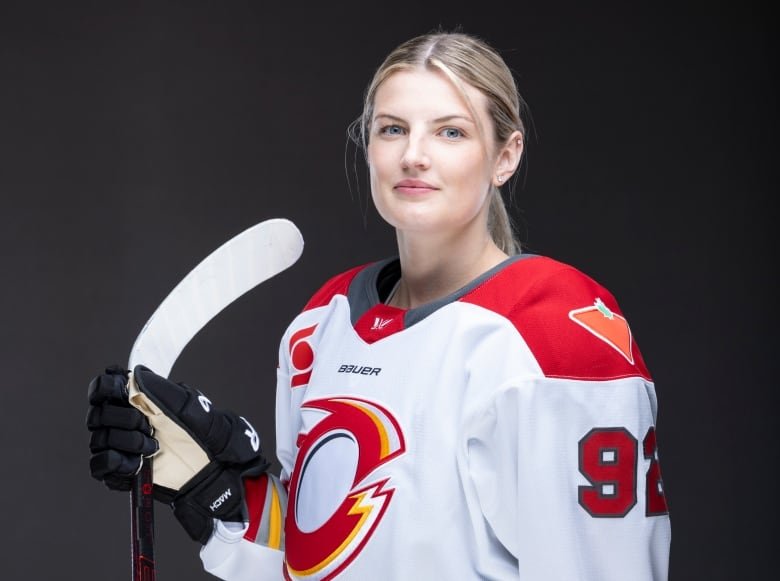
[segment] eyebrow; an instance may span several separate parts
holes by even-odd
[[[470,117],[462,115],[456,114],[452,114],[436,118],[430,122],[436,124],[449,121],[455,119],[459,119],[467,122],[472,124],[476,124]],[[401,122],[405,122],[405,120],[397,116],[391,114],[381,113],[376,115],[374,119],[385,118]]]

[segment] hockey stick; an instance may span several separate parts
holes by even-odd
[[[297,227],[287,219],[272,219],[257,224],[224,243],[199,263],[167,296],[144,325],[131,350],[128,367],[131,371],[137,364],[143,364],[159,375],[167,377],[177,358],[195,334],[222,310],[248,291],[294,264],[302,253],[303,239]],[[131,491],[131,525],[132,581],[155,581],[154,545],[154,523],[152,489],[153,476],[151,459],[145,459]]]

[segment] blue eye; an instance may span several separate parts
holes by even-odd
[[[463,136],[463,132],[459,129],[452,127],[443,129],[442,133],[446,138],[451,139],[457,139]]]
[[[380,134],[392,136],[399,135],[403,134],[403,129],[397,125],[387,125],[381,127],[379,131]]]

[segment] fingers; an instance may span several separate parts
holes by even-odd
[[[140,467],[142,459],[140,456],[128,456],[120,453],[115,450],[106,450],[92,456],[90,460],[90,468],[92,476],[99,480],[114,478],[114,480],[131,477],[137,473]]]
[[[89,430],[94,430],[102,428],[119,428],[125,430],[137,430],[147,435],[151,435],[151,428],[147,419],[141,412],[134,408],[118,406],[107,403],[97,406],[89,406],[86,422]]]
[[[118,403],[127,402],[127,392],[126,388],[127,378],[127,373],[123,369],[113,366],[106,369],[106,373],[97,376],[90,382],[88,390],[88,400],[91,405],[98,405],[107,401]]]
[[[159,448],[158,442],[153,438],[148,436],[137,430],[128,430],[105,428],[93,431],[90,440],[90,449],[93,454],[105,451],[113,450],[135,456],[149,456],[157,452]]]
[[[91,433],[89,446],[92,453],[90,460],[90,470],[93,477],[104,482],[109,488],[119,490],[129,490],[145,456],[151,456],[160,449],[157,440],[152,437],[152,429],[146,417],[129,404],[127,390],[128,372],[119,366],[105,368],[105,372],[93,378],[88,387],[88,408],[86,420],[87,427]]]

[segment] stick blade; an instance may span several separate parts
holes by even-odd
[[[302,254],[303,238],[297,227],[288,219],[272,219],[254,225],[226,242],[201,261],[166,297],[149,319],[136,339],[129,357],[129,370],[141,363],[161,376],[167,377],[175,361],[193,336],[226,307],[248,291],[294,264]]]

